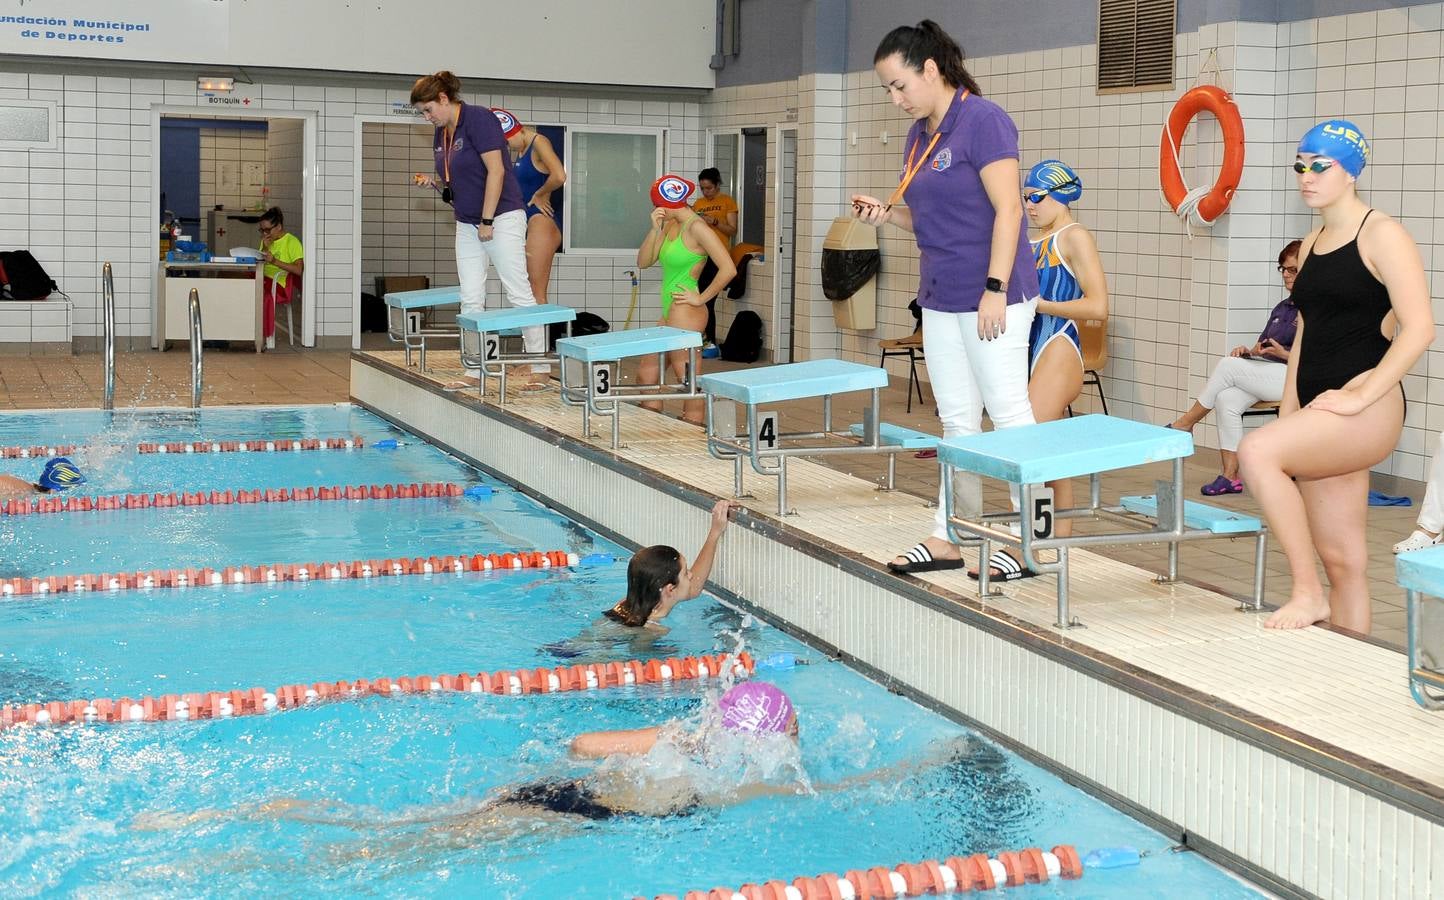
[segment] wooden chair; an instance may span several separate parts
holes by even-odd
[[[1079,324],[1083,365],[1085,373],[1084,386],[1094,385],[1097,389],[1103,414],[1108,415],[1106,399],[1101,383],[1100,371],[1107,365],[1107,326],[1104,320],[1087,320]],[[1071,405],[1068,414],[1072,415]]]
[[[909,378],[907,394],[907,413],[911,411],[912,396],[915,389],[919,404],[924,402],[920,380],[917,373],[917,366],[920,361],[925,362],[921,323],[912,334],[902,338],[879,340],[881,355],[879,365],[884,367],[888,357],[907,357],[909,361]]]
[[[1255,416],[1278,416],[1280,405],[1280,401],[1261,400],[1254,404],[1247,410],[1240,414],[1244,417]]]

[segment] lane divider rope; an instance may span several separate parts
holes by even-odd
[[[1047,882],[1051,878],[1077,879],[1083,876],[1084,866],[1076,849],[1070,845],[1060,845],[1047,852],[1037,848],[1001,852],[991,858],[984,854],[961,857],[955,856],[943,861],[928,860],[915,864],[903,863],[891,870],[880,866],[864,870],[848,870],[843,877],[829,872],[812,878],[798,877],[790,883],[773,879],[760,885],[749,883],[735,889],[721,887],[706,891],[687,891],[680,900],[872,900],[963,893]],[[659,894],[654,900],[679,900],[675,894]]]
[[[76,445],[57,445],[55,446],[34,446],[30,447],[16,446],[10,446],[0,447],[0,458],[10,459],[19,458],[31,458],[42,459],[60,456],[71,456],[79,449]]]
[[[216,691],[116,699],[102,698],[0,706],[0,730],[16,726],[199,720],[262,714],[329,700],[342,700],[374,695],[424,694],[441,691],[513,695],[595,690],[638,684],[653,684],[681,680],[701,680],[729,673],[735,677],[748,677],[757,666],[750,654],[742,652],[734,656],[725,654],[528,669],[502,670],[492,673],[399,677],[284,685],[273,690],[255,686],[248,690]]]
[[[22,515],[188,506],[352,500],[383,500],[455,497],[472,492],[481,495],[490,495],[491,489],[483,484],[467,488],[455,483],[432,482],[426,483],[317,487],[157,493],[59,497],[55,496],[8,500],[0,505],[0,513],[7,515]]]
[[[37,577],[18,577],[0,580],[0,595],[4,597],[154,588],[180,588],[224,585],[357,579],[378,577],[478,572],[532,568],[557,568],[602,564],[563,550],[527,551],[437,557],[394,558],[213,568],[158,569],[146,571]],[[609,562],[611,557],[596,555]]]
[[[157,443],[151,442],[136,444],[136,452],[140,454],[176,454],[242,452],[295,452],[317,450],[345,450],[360,449],[366,446],[364,437],[358,435],[347,437],[248,440],[176,442]]]

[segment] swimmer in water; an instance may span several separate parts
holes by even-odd
[[[64,491],[87,482],[86,478],[68,457],[55,457],[47,461],[37,481],[31,482],[12,475],[0,475],[0,499],[7,499],[23,497],[37,493],[48,493]]]

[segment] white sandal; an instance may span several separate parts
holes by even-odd
[[[1415,529],[1409,537],[1393,545],[1393,552],[1397,554],[1421,550],[1439,543],[1440,537],[1430,535],[1420,529]]]

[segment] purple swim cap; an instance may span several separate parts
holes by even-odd
[[[790,727],[795,715],[793,704],[783,691],[768,682],[750,681],[736,685],[727,691],[718,701],[724,727],[732,731],[770,733],[783,733]]]

